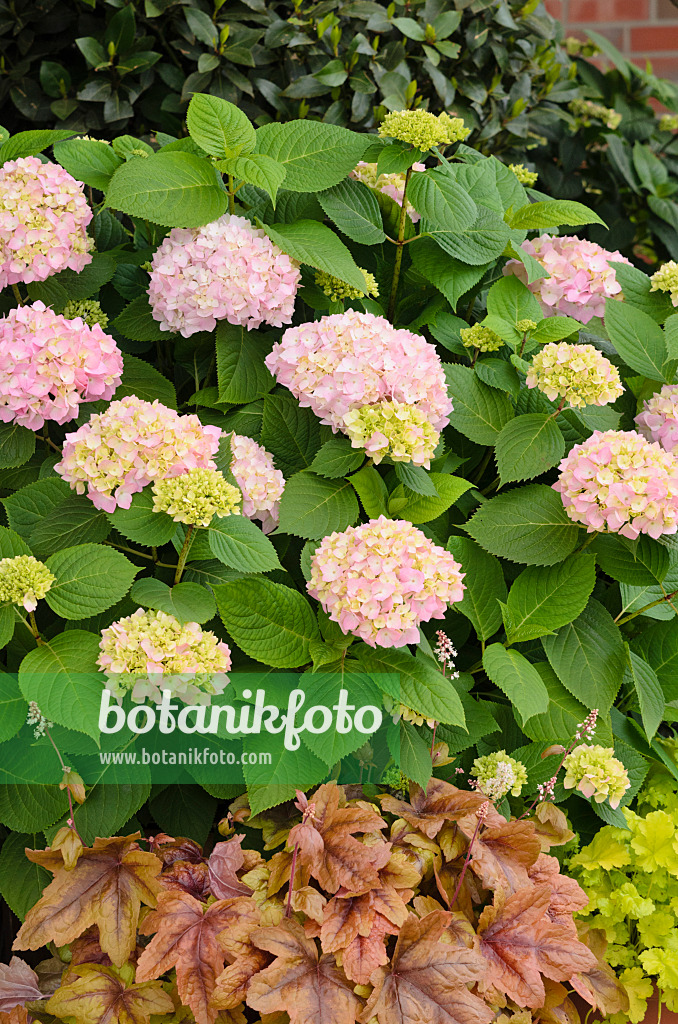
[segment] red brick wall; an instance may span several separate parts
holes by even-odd
[[[657,75],[678,80],[678,7],[669,0],[546,0],[546,6],[552,14],[563,22],[569,34],[584,38],[588,27],[606,36],[627,56],[642,65],[649,59]]]

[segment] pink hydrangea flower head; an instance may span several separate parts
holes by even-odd
[[[522,243],[524,249],[541,264],[551,276],[528,284],[527,272],[522,262],[515,260],[508,261],[502,272],[506,275],[514,274],[526,284],[539,301],[545,316],[567,315],[586,325],[593,317],[603,317],[606,299],[621,294],[621,285],[617,282],[614,268],[610,267],[611,262],[630,263],[617,251],[607,251],[596,243],[573,236],[552,236],[545,234],[538,238]]]
[[[285,485],[283,474],[275,468],[272,457],[265,449],[250,437],[232,433],[231,438],[232,461],[230,469],[243,496],[243,514],[249,518],[260,520],[264,533],[270,533],[278,523],[279,513],[279,504]]]
[[[662,386],[660,391],[644,402],[642,410],[635,418],[638,429],[648,440],[657,442],[667,451],[678,455],[678,385],[667,385]]]
[[[212,331],[220,320],[254,329],[265,323],[278,328],[291,322],[300,276],[299,265],[275,245],[262,230],[254,227],[243,217],[226,214],[217,220],[197,229],[173,229],[154,253],[148,293],[154,316],[163,330],[179,332],[186,338],[200,331]]]
[[[12,284],[41,281],[67,268],[79,272],[91,261],[90,251],[95,244],[87,235],[86,229],[93,216],[84,195],[84,186],[57,164],[43,162],[34,155],[6,162],[0,169],[0,289]]]
[[[435,348],[421,336],[405,329],[396,329],[383,317],[351,310],[287,329],[265,360],[269,371],[293,393],[303,407],[309,406],[323,423],[346,433],[345,416],[350,410],[388,400],[418,407],[435,431],[440,432],[449,422],[449,414],[452,410],[442,365]]]
[[[0,420],[39,430],[47,419],[61,424],[76,417],[81,402],[109,400],[120,382],[123,368],[122,355],[115,342],[98,324],[90,327],[81,318],[67,319],[38,301],[33,304],[18,307],[0,320]]]
[[[390,197],[397,205],[402,206],[406,176],[404,172],[398,172],[377,174],[377,164],[360,161],[349,176],[361,182],[369,187]],[[407,200],[406,211],[412,223],[417,223],[420,219],[420,215]],[[412,165],[412,172],[420,172],[426,169],[423,163],[417,162]]]
[[[79,494],[86,492],[96,507],[112,513],[116,507],[129,508],[133,494],[140,491],[151,481],[176,476],[196,467],[216,469],[213,457],[217,451],[221,432],[217,426],[203,426],[196,415],[181,415],[157,401],[151,403],[132,396],[114,402],[102,413],[93,415],[87,423],[65,437],[62,459],[54,468]]]
[[[195,622],[181,622],[173,615],[161,611],[140,609],[102,630],[97,664],[107,677],[107,685],[120,701],[128,691],[132,691],[132,700],[138,702],[148,699],[160,702],[163,689],[169,689],[173,697],[191,704],[210,704],[211,694],[222,693],[229,680],[226,674],[231,668],[231,649],[210,631],[205,631]]]
[[[649,442],[636,431],[597,431],[582,444],[575,446],[561,463],[559,479],[552,487],[559,492],[569,518],[587,527],[587,532],[604,531],[618,533],[634,541],[643,532],[656,539],[663,535],[676,533],[678,526],[678,461],[658,444]]]
[[[419,624],[434,618],[443,618],[447,604],[462,600],[464,588],[461,565],[443,548],[435,544],[411,523],[382,516],[362,525],[333,533],[322,540],[311,559],[311,577],[306,588],[345,633],[352,633],[373,647],[399,647],[419,641]]]

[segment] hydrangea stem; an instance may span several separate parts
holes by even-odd
[[[29,611],[28,615],[29,615],[30,628],[38,646],[43,644],[43,641],[41,637],[38,629],[37,622],[35,616],[34,611]]]
[[[387,317],[393,324],[393,319],[395,311],[398,287],[402,261],[405,229],[407,213],[407,203],[406,199],[407,189],[412,173],[412,167],[407,169],[403,190],[402,203],[400,213],[398,229],[397,245],[391,289],[387,313]]]
[[[182,548],[179,557],[174,580],[175,585],[180,582],[190,548],[193,534],[195,528],[193,525],[189,525],[187,530]]]
[[[17,302],[20,306],[24,305],[24,300],[21,295],[20,291],[17,284],[12,284],[11,287]]]

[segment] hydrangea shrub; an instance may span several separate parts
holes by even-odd
[[[96,140],[18,134],[0,146],[8,177],[6,205],[39,214],[34,182],[12,177],[15,162],[34,160],[60,180],[86,237],[68,227],[65,259],[40,280],[24,267],[2,292],[1,328],[23,369],[14,375],[0,360],[0,456],[5,520],[0,527],[0,689],[8,711],[0,723],[0,749],[20,737],[33,750],[60,749],[67,775],[26,784],[25,767],[5,756],[0,821],[15,833],[71,834],[72,801],[86,796],[80,813],[85,842],[118,832],[134,815],[181,836],[204,814],[206,836],[220,801],[247,790],[253,817],[294,796],[296,767],[304,765],[305,789],[372,773],[379,753],[366,744],[340,751],[309,743],[280,755],[277,785],[264,785],[248,765],[214,786],[194,766],[186,773],[192,796],[182,809],[137,766],[126,783],[93,782],[89,771],[102,741],[98,705],[105,685],[128,707],[157,701],[166,687],[185,704],[210,703],[236,672],[283,670],[312,692],[329,676],[395,674],[400,686],[383,699],[390,715],[386,778],[392,791],[466,778],[463,800],[484,792],[516,831],[552,799],[588,835],[604,824],[621,828],[651,762],[663,761],[678,775],[657,734],[678,699],[674,666],[678,640],[678,477],[673,404],[678,351],[678,318],[669,295],[616,253],[572,234],[598,218],[578,202],[546,199],[521,172],[468,147],[454,118],[396,111],[377,136],[306,119],[254,126],[236,106],[198,93],[189,106],[186,137],[127,141],[124,160]],[[0,891],[10,893],[25,841],[0,851]],[[4,245],[23,244],[28,212],[18,213]],[[38,895],[24,870],[24,912]],[[496,909],[484,908],[482,930],[492,930]]]

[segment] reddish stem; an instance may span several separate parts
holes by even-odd
[[[454,893],[450,902],[450,910],[454,906],[460,891],[470,859],[474,843],[477,837],[485,816],[483,813],[482,817],[479,817],[472,837],[468,847],[465,859]]]
[[[70,790],[67,786],[66,788],[67,795],[69,806],[71,827],[77,837],[84,847],[85,845],[75,825],[74,814],[74,810]],[[63,771],[66,772],[67,768],[59,750],[50,734],[49,727],[45,731],[45,732],[56,753]]]
[[[287,903],[285,913],[285,917],[291,917],[292,911],[292,900],[294,879],[299,848],[298,844],[295,844],[292,859],[290,874],[290,878]]]

